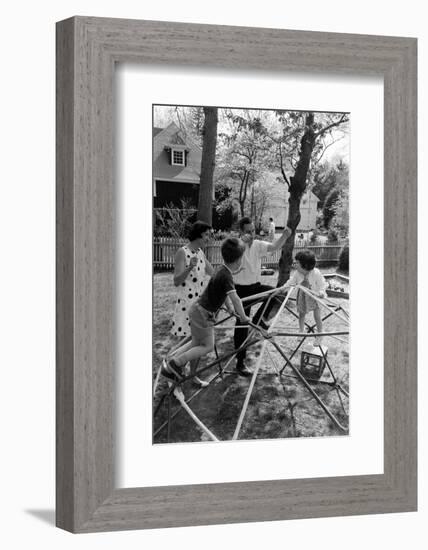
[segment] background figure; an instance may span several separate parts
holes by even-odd
[[[276,230],[274,221],[272,217],[270,217],[269,220],[269,226],[268,233],[268,237],[271,242],[273,242],[275,237],[275,230]]]

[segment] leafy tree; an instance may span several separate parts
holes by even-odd
[[[333,163],[326,161],[314,168],[312,172],[312,179],[311,186],[312,190],[319,199],[319,206],[322,210],[322,218],[320,225],[327,229],[330,227],[330,223],[335,213],[336,204],[342,195],[344,190],[348,190],[349,178],[349,169],[347,164],[341,159],[337,162]]]
[[[311,190],[319,198],[319,207],[323,208],[327,196],[335,186],[336,182],[336,171],[334,166],[328,160],[314,167],[312,174]]]
[[[324,204],[322,209],[323,217],[323,224],[326,229],[328,229],[331,221],[334,216],[335,212],[335,206],[340,196],[340,192],[337,187],[333,187],[325,199]]]
[[[219,134],[221,145],[220,173],[222,178],[227,179],[237,188],[236,197],[239,203],[241,216],[252,213],[248,210],[248,205],[254,204],[254,198],[256,193],[255,186],[259,176],[269,167],[269,154],[271,147],[264,119],[264,111],[234,110],[229,109],[224,111],[225,125],[224,131]]]
[[[179,128],[185,140],[191,139],[193,141],[202,148],[203,142],[203,132],[205,116],[204,113],[204,108],[197,106],[193,107],[173,106],[169,112],[170,116],[170,120],[175,122]]]
[[[267,218],[265,218],[265,213],[269,208],[278,206],[278,199],[282,199],[283,186],[278,186],[278,179],[274,172],[267,171],[260,174],[259,178],[252,187],[251,210],[250,215],[254,222],[257,233],[264,229],[268,230]]]
[[[194,140],[200,145],[202,145],[202,141],[204,126],[204,120],[205,120],[203,107],[190,107],[189,109],[190,127],[190,131]]]
[[[288,187],[289,195],[289,205],[287,226],[291,229],[291,233],[283,247],[279,264],[278,286],[284,284],[289,278],[292,262],[296,230],[301,220],[300,207],[301,199],[307,188],[308,176],[311,165],[318,162],[322,157],[326,147],[325,140],[327,136],[331,136],[334,129],[347,123],[349,119],[348,114],[334,113],[296,113],[285,111],[278,111],[277,115],[282,127],[281,131],[272,136],[272,140],[276,143],[280,171],[283,178]]]
[[[338,235],[342,237],[348,237],[349,231],[349,187],[344,187],[340,192],[338,199],[335,203],[333,208],[334,212],[330,224],[330,228],[337,232]]]
[[[213,210],[213,227],[217,229],[226,230],[230,229],[235,222],[235,214],[234,201],[231,188],[222,182],[215,185],[215,207]]]

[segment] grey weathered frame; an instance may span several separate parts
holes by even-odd
[[[373,36],[113,19],[76,17],[57,23],[57,526],[75,532],[82,532],[290,519],[295,518],[414,511],[417,505],[416,342],[416,114],[416,38]],[[380,475],[144,488],[116,489],[114,485],[114,388],[115,194],[113,176],[113,84],[115,62],[153,63],[278,71],[289,70],[381,75],[384,79],[384,179],[385,259],[384,474]]]

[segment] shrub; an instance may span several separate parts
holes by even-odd
[[[334,243],[338,242],[339,238],[338,232],[334,228],[330,228],[328,232],[328,242],[333,243]]]
[[[338,266],[340,271],[343,271],[349,273],[349,245],[345,245],[342,250],[340,254],[339,260],[339,264]]]
[[[155,219],[154,236],[160,236],[178,238],[186,238],[189,230],[193,222],[196,221],[197,215],[197,210],[192,206],[190,201],[186,199],[181,199],[181,207],[179,208],[172,203],[167,204],[164,208],[159,208],[155,209],[156,218]]]
[[[309,240],[310,244],[315,244],[317,243],[318,235],[319,234],[317,230],[315,229],[314,229],[311,234]]]

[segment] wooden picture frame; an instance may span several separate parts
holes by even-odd
[[[57,526],[73,532],[86,532],[275,520],[359,514],[414,511],[417,505],[417,417],[416,282],[417,265],[416,174],[417,166],[416,39],[409,38],[328,33],[82,17],[75,17],[57,23]],[[384,474],[341,477],[118,489],[114,485],[115,449],[114,387],[115,347],[115,214],[113,98],[114,69],[117,62],[235,68],[250,70],[332,72],[343,74],[382,75],[384,80],[384,308]]]

